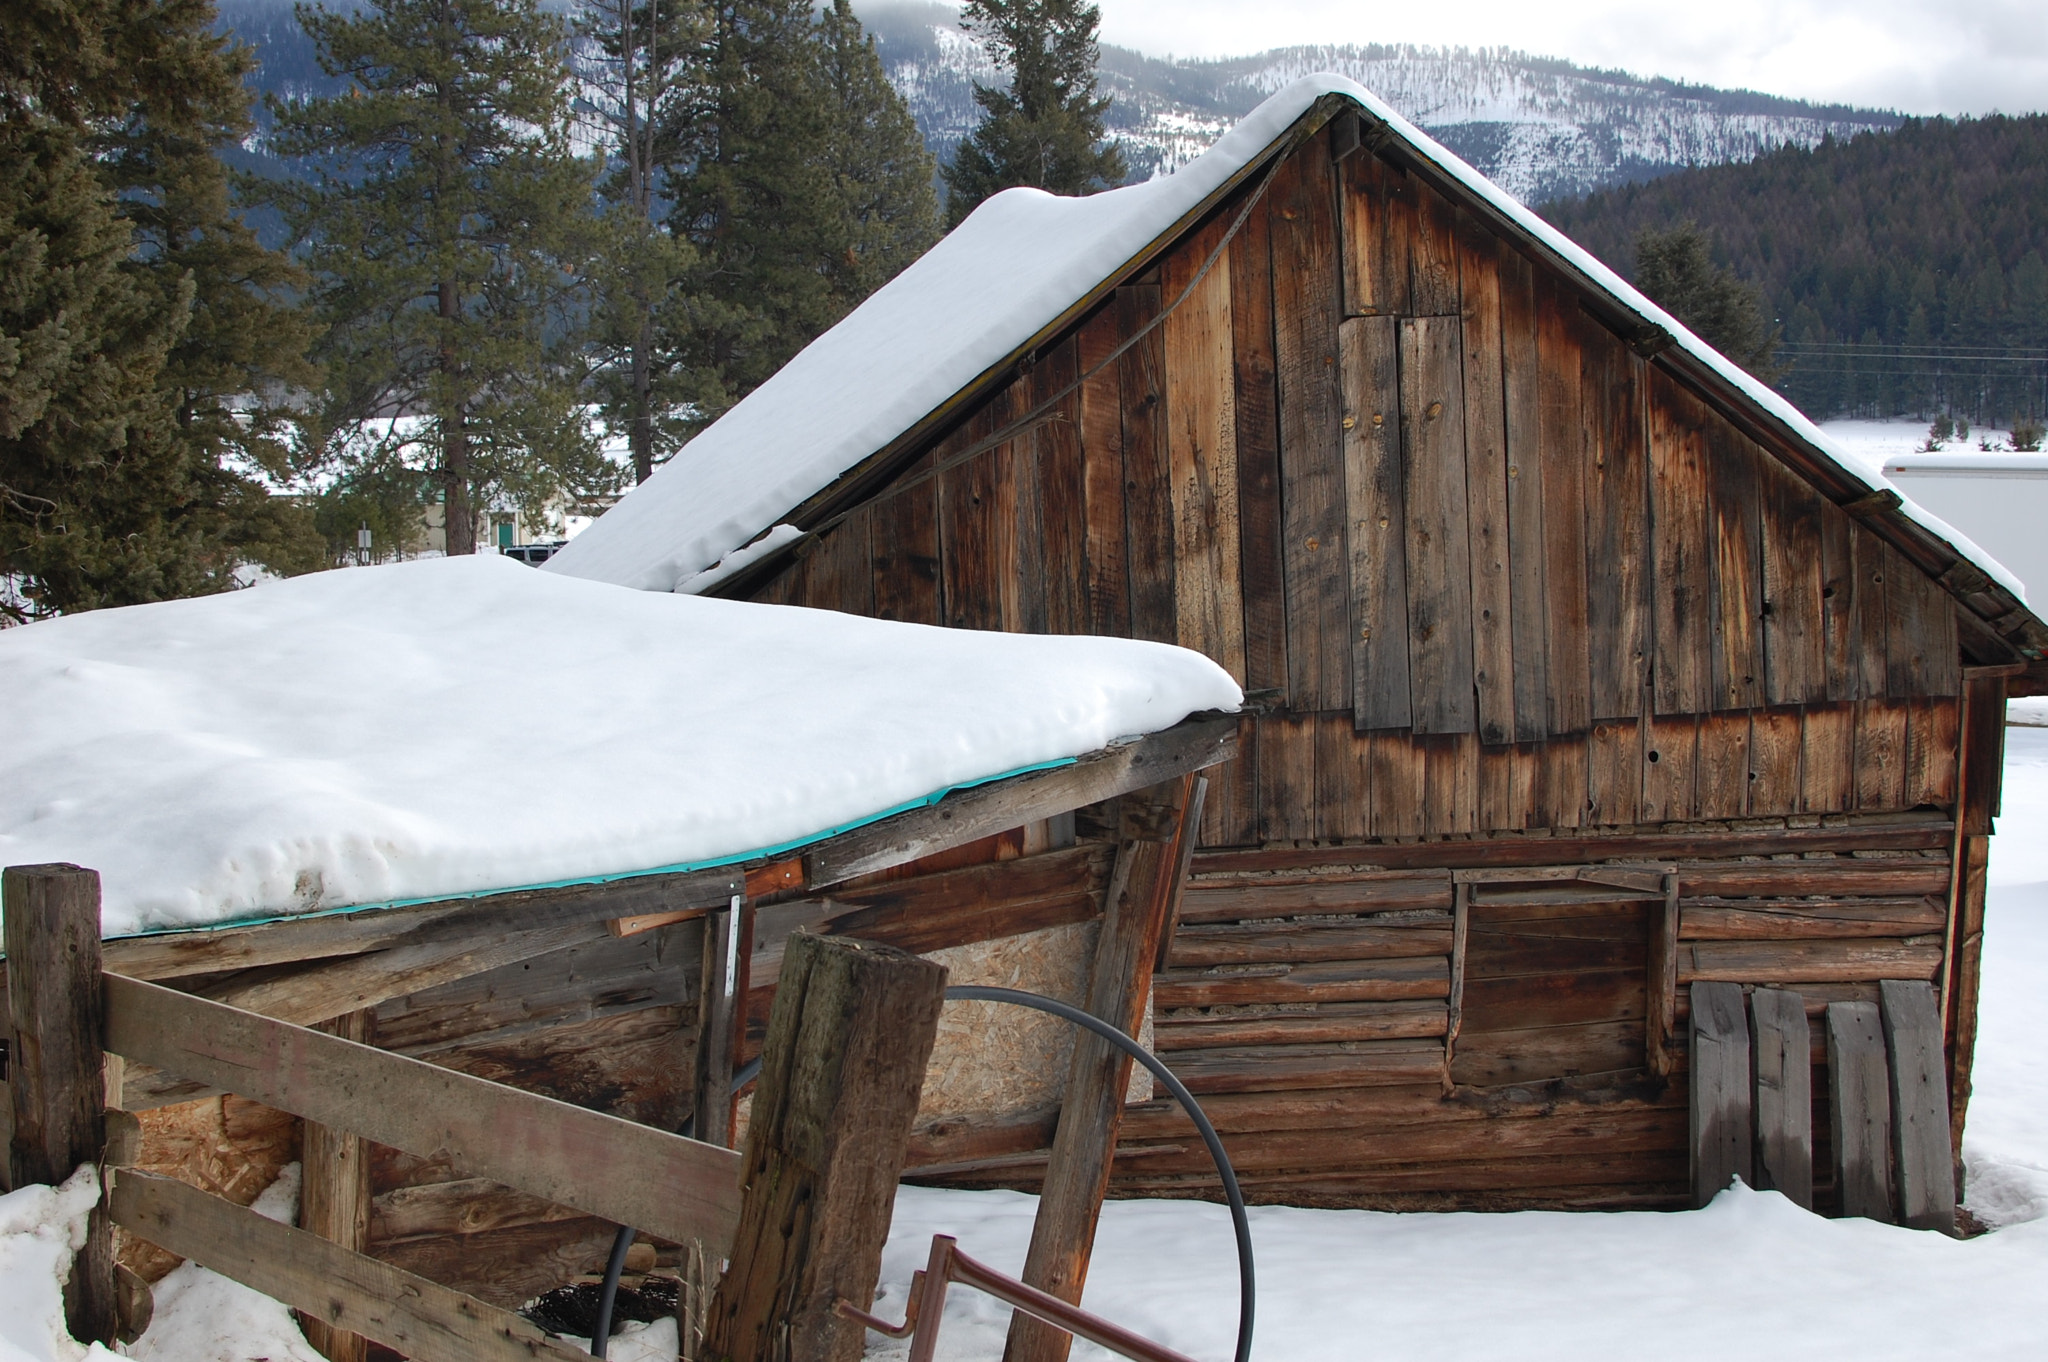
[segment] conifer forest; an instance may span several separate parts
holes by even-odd
[[[851,0],[328,0],[296,7],[292,79],[264,84],[255,48],[206,0],[21,0],[0,7],[0,622],[227,589],[252,578],[422,551],[431,524],[455,553],[485,541],[512,510],[536,527],[595,510],[665,459],[916,258],[987,196],[1016,185],[1087,195],[1162,169],[1158,151],[1119,138],[1096,7],[1081,0],[969,0],[956,17],[993,74],[973,82],[974,123],[944,140],[922,127]],[[1548,217],[1814,416],[1914,416],[2016,424],[2048,413],[2048,117],[1896,120],[1891,125],[1548,203]],[[1193,81],[1207,66],[1152,61]]]

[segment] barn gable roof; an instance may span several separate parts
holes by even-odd
[[[1644,352],[1654,354],[1837,501],[1849,504],[2001,634],[2010,650],[2037,659],[2048,645],[2048,629],[2023,608],[2022,584],[1967,537],[1901,495],[1893,484],[1846,453],[1785,399],[1726,358],[1608,268],[1356,83],[1335,74],[1305,76],[1274,95],[1198,159],[1170,176],[1077,200],[1019,188],[994,196],[936,246],[712,425],[548,563],[547,569],[650,590],[697,591],[793,542],[824,518],[865,473],[930,432],[1181,236],[1236,187],[1339,113],[1355,108],[1371,145],[1422,172],[1498,229],[1575,278],[1590,308]]]

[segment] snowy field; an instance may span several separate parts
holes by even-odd
[[[1869,1360],[1963,1354],[1975,1359],[2048,1358],[2048,1056],[2038,1044],[2048,1021],[2048,731],[2009,730],[2004,812],[1993,852],[1979,1049],[1966,1148],[1969,1207],[1996,1230],[1971,1241],[1804,1214],[1776,1195],[1735,1189],[1697,1213],[1415,1215],[1253,1208],[1261,1291],[1256,1357],[1272,1362],[1354,1359],[1638,1359],[1655,1350]],[[1126,1201],[1107,1207],[1085,1304],[1205,1362],[1231,1355],[1237,1284],[1226,1212],[1207,1204]],[[152,1362],[317,1362],[282,1307],[189,1264],[157,1287],[157,1322],[127,1355]],[[0,1199],[0,1362],[82,1362],[88,1352],[52,1333],[61,1313],[54,1274],[65,1230],[91,1201],[86,1189],[29,1188]],[[957,1234],[965,1251],[1013,1274],[1021,1267],[1034,1205],[1026,1195],[903,1190],[876,1312],[900,1319],[910,1273],[924,1261],[933,1232]],[[947,1362],[992,1362],[1001,1356],[1007,1311],[967,1289],[955,1287],[940,1340]],[[673,1359],[674,1332],[664,1323],[615,1340],[610,1354],[621,1362]],[[904,1346],[871,1337],[870,1359],[901,1358]],[[287,1213],[290,1177],[263,1202],[274,1215]],[[1077,1360],[1107,1356],[1081,1345]]]

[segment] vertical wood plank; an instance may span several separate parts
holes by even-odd
[[[1350,637],[1348,558],[1345,543],[1340,381],[1338,371],[1340,292],[1336,258],[1335,196],[1326,130],[1294,152],[1278,170],[1268,194],[1280,413],[1284,567],[1287,603],[1290,706],[1305,712],[1350,707],[1351,651],[1341,643]]]
[[[1055,409],[1056,419],[1039,426],[1032,437],[1036,447],[1036,484],[1041,530],[1040,568],[1042,572],[1045,632],[1057,634],[1091,633],[1087,586],[1088,578],[1085,461],[1080,429],[1080,393],[1064,397]],[[1077,337],[1070,336],[1051,349],[1033,370],[1032,404],[1035,408],[1078,381],[1080,371]]]
[[[1709,434],[1709,467],[1712,485],[1710,545],[1713,556],[1713,645],[1710,699],[1716,709],[1747,709],[1763,702],[1761,539],[1758,482],[1759,451],[1750,442],[1718,423]]]
[[[1346,316],[1394,315],[1408,312],[1408,249],[1412,211],[1409,176],[1369,152],[1348,157],[1340,168],[1343,247],[1344,310]]]
[[[1679,881],[1677,875],[1665,875],[1663,883],[1664,901],[1654,913],[1648,955],[1648,976],[1646,990],[1646,1061],[1652,1073],[1661,1077],[1670,1075],[1675,1044],[1679,910]]]
[[[1470,518],[1466,488],[1465,431],[1459,320],[1451,317],[1419,317],[1400,320],[1400,418],[1406,539],[1411,717],[1418,733],[1468,733],[1476,730],[1472,622]]]
[[[1780,816],[1800,811],[1802,734],[1799,711],[1789,709],[1762,709],[1751,713],[1750,767],[1748,813],[1752,816]]]
[[[1194,277],[1226,225],[1218,221],[1173,252],[1162,265],[1162,295],[1176,299],[1193,283],[1193,290],[1163,324],[1170,487],[1174,521],[1176,641],[1214,659],[1241,685],[1246,684],[1243,604],[1239,586],[1237,426],[1228,250],[1197,284]]]
[[[1425,775],[1422,742],[1404,731],[1385,731],[1363,736],[1361,740],[1369,744],[1371,803],[1368,833],[1375,837],[1415,836],[1424,829]]]
[[[998,589],[1002,605],[1002,628],[1011,632],[1042,634],[1047,631],[1045,541],[1038,462],[1043,446],[1037,431],[1022,433],[991,452],[996,461],[997,487],[996,522],[1002,537],[997,546]],[[1009,385],[1007,420],[1019,418],[1032,408],[1034,391],[1044,380],[1038,372],[1048,361],[1042,359]]]
[[[1361,317],[1345,321],[1341,333],[1346,515],[1349,529],[1348,564],[1353,635],[1350,643],[1356,725],[1361,730],[1409,727],[1412,721],[1406,554],[1407,525],[1400,439],[1397,318]]]
[[[1825,502],[1819,509],[1818,520],[1821,561],[1822,633],[1826,699],[1838,702],[1863,698],[1862,682],[1860,613],[1858,604],[1859,586],[1854,549],[1856,524],[1836,506]]]
[[[895,949],[846,938],[797,933],[789,940],[770,1019],[742,1168],[743,1208],[728,1267],[712,1298],[704,1340],[708,1355],[743,1362],[853,1362],[862,1356],[865,1330],[834,1311],[837,1300],[872,1300],[893,1203],[946,988],[945,968]]]
[[[1814,1159],[1812,1135],[1811,1038],[1803,998],[1797,993],[1759,987],[1750,996],[1753,1048],[1756,1185],[1759,1190],[1776,1190],[1802,1208],[1812,1210]]]
[[[1855,803],[1855,705],[1848,703],[1807,705],[1801,717],[1800,807],[1806,813],[1834,813],[1851,811]]]
[[[1514,740],[1515,701],[1509,517],[1510,489],[1501,331],[1501,289],[1496,238],[1467,221],[1461,224],[1462,333],[1464,400],[1466,424],[1466,486],[1470,519],[1468,533],[1471,568],[1471,621],[1478,732],[1484,743],[1499,744]]]
[[[1195,777],[1190,774],[1123,800],[1124,821],[1088,981],[1086,1011],[1130,1035],[1137,1035],[1145,1013],[1155,960],[1161,955],[1167,927],[1177,916],[1186,846],[1194,835],[1192,801]],[[1090,1033],[1078,1034],[1022,1277],[1025,1283],[1077,1304],[1085,1284],[1100,1208],[1107,1190],[1132,1064],[1131,1057]],[[1072,1336],[1019,1312],[1012,1316],[1005,1362],[1063,1362]]]
[[[1889,812],[1905,808],[1905,750],[1908,713],[1904,703],[1873,699],[1858,702],[1855,752],[1857,809],[1862,812]]]
[[[1424,781],[1424,805],[1423,832],[1432,835],[1464,834],[1476,831],[1478,798],[1478,743],[1474,734],[1443,734],[1416,738],[1423,755]]]
[[[1479,754],[1479,799],[1478,826],[1481,831],[1518,830],[1526,826],[1532,805],[1535,765],[1518,759],[1518,752],[1513,746],[1483,746]]]
[[[1857,691],[1861,699],[1876,699],[1891,694],[1887,671],[1887,645],[1889,609],[1887,603],[1887,544],[1859,523],[1852,528],[1850,547],[1856,584],[1853,606],[1855,613]]]
[[[1939,589],[1888,543],[1881,549],[1886,583],[1886,650],[1887,696],[1905,698],[1930,694],[1937,664],[1932,648],[1942,603],[1935,599]]]
[[[1574,828],[1584,825],[1589,801],[1588,734],[1580,733],[1555,738],[1536,747],[1539,758],[1539,801],[1548,812],[1548,825],[1558,828]]]
[[[301,1142],[302,1187],[298,1220],[299,1227],[354,1253],[368,1248],[371,1190],[367,1143],[358,1135],[309,1120],[303,1123]],[[308,1342],[330,1362],[364,1362],[369,1341],[359,1334],[333,1326],[326,1318],[301,1311],[297,1317]],[[314,1028],[359,1043],[370,1043],[372,1012],[362,1009],[333,1019]]]
[[[103,1036],[104,992],[101,957],[101,890],[98,872],[62,863],[7,867],[0,879],[8,973],[8,1094],[13,1116],[8,1155],[9,1187],[64,1183],[81,1164],[98,1164],[106,1145],[106,1059]],[[110,1226],[103,1203],[90,1214],[84,1244],[77,1252],[64,1287],[65,1320],[73,1339],[113,1344],[117,1326],[117,1302]]]
[[[1649,376],[1654,665],[1652,671],[1654,708],[1658,714],[1696,714],[1709,708],[1708,672],[1712,654],[1712,563],[1708,510],[1710,499],[1704,408],[1660,370],[1652,369]]]
[[[1748,1183],[1753,1178],[1751,1048],[1741,985],[1735,983],[1698,981],[1690,985],[1690,1112],[1692,1184],[1695,1207],[1703,1207],[1738,1176]]]
[[[1258,772],[1258,731],[1254,718],[1247,714],[1239,719],[1237,752],[1232,759],[1206,772],[1208,787],[1204,801],[1200,845],[1207,847],[1229,847],[1253,845],[1259,840],[1260,818]]]
[[[1750,767],[1750,715],[1744,711],[1700,715],[1696,782],[1699,818],[1721,820],[1739,818],[1746,814]]]
[[[1644,750],[1641,744],[1642,722],[1632,719],[1596,720],[1588,735],[1588,824],[1613,826],[1634,824],[1640,820]]]
[[[1314,836],[1314,801],[1316,797],[1316,750],[1314,716],[1281,713],[1258,717],[1259,756],[1257,773],[1260,838],[1265,841],[1307,840]]]
[[[1825,1009],[1832,1161],[1841,1215],[1892,1223],[1895,1219],[1891,1186],[1891,1109],[1889,1071],[1877,1004],[1865,1002],[1831,1002]]]
[[[1820,530],[1825,500],[1807,483],[1775,460],[1767,457],[1760,462],[1763,557],[1765,699],[1772,705],[1799,704],[1827,700],[1827,625],[1822,594],[1827,564]]]
[[[1431,187],[1411,179],[1414,211],[1410,250],[1410,311],[1415,317],[1452,316],[1460,312],[1460,281],[1457,236],[1458,212],[1448,199]]]
[[[1908,801],[1914,805],[1952,806],[1956,801],[1961,712],[1962,704],[1954,698],[1935,696],[1915,704],[1910,714],[1908,741],[1913,754],[1908,763]]]
[[[1642,822],[1690,821],[1700,816],[1696,778],[1700,738],[1700,721],[1693,715],[1659,716],[1650,721],[1644,744]]]
[[[1931,985],[1920,980],[1884,980],[1880,982],[1880,1013],[1891,1070],[1895,1184],[1901,1223],[1913,1228],[1954,1232],[1956,1201],[1954,1151],[1951,1135],[1940,1017]]]
[[[875,610],[871,508],[862,506],[836,527],[819,536],[807,560],[806,603],[816,607],[871,617]]]
[[[1590,723],[1590,663],[1588,655],[1585,492],[1580,441],[1581,360],[1577,301],[1556,280],[1542,279],[1538,286],[1538,398],[1545,544],[1546,650],[1549,687],[1547,733],[1582,734]]]
[[[947,626],[956,628],[1001,629],[1004,588],[998,575],[1011,559],[1007,540],[1014,529],[998,515],[998,464],[1002,450],[989,450],[939,475],[941,588]],[[995,394],[967,423],[960,434],[962,448],[991,435],[1008,416],[1007,392]]]
[[[743,973],[749,962],[742,899],[735,898],[729,907],[706,914],[700,963],[699,1016],[692,1104],[692,1137],[708,1144],[730,1146],[733,1124],[732,1076],[735,1058],[743,1041],[745,984]]]
[[[1246,217],[1229,257],[1236,402],[1241,591],[1243,595],[1246,681],[1248,688],[1284,690],[1288,683],[1288,666],[1277,391],[1269,221],[1266,213],[1255,210]]]
[[[1973,1092],[1974,1045],[1977,1036],[1989,846],[1989,837],[1977,835],[1963,838],[1956,894],[1954,940],[1944,997],[1949,1009],[1948,1088],[1950,1097],[1952,1146],[1960,1150],[1968,1104]]]
[[[1101,309],[1085,322],[1077,335],[1077,363],[1088,376],[1079,393],[1079,430],[1083,468],[1082,488],[1085,543],[1086,633],[1122,638],[1130,633],[1128,539],[1125,512],[1122,393],[1119,364],[1108,359],[1118,340],[1118,313],[1114,303]]]
[[[879,618],[934,625],[943,623],[940,595],[938,480],[931,478],[917,485],[889,492],[872,503],[872,537],[874,612]],[[906,471],[906,478],[927,472],[934,456],[926,454]]]
[[[1313,835],[1322,839],[1359,839],[1367,834],[1367,791],[1365,784],[1370,772],[1356,759],[1357,741],[1354,723],[1349,715],[1339,712],[1314,716],[1316,749]]]
[[[1163,345],[1157,328],[1120,357],[1131,636],[1152,641],[1173,642],[1178,632],[1174,588],[1170,476],[1166,445]],[[1130,284],[1116,290],[1120,339],[1130,339],[1156,316],[1161,304],[1158,284]]]
[[[1534,272],[1531,262],[1503,240],[1496,246],[1501,310],[1502,392],[1508,487],[1508,527],[1515,738],[1518,742],[1536,741],[1548,734],[1548,609],[1545,596],[1546,541],[1544,532],[1543,459],[1540,442],[1539,354]]]
[[[1584,475],[1587,500],[1587,572],[1591,718],[1634,718],[1642,712],[1644,687],[1650,663],[1648,471],[1641,398],[1648,368],[1602,328],[1586,328],[1581,373],[1581,415],[1584,426]]]

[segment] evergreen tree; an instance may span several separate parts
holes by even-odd
[[[214,153],[246,125],[245,56],[212,36],[213,7],[205,0],[51,0],[0,14],[0,573],[7,619],[223,589],[251,556],[286,570],[316,565],[309,520],[226,460],[265,460],[263,416],[243,427],[227,411],[230,397],[301,373],[290,315],[263,294],[285,280],[279,260],[256,247],[236,218]]]
[[[584,422],[576,367],[583,267],[596,244],[593,169],[571,151],[566,29],[533,0],[379,0],[352,14],[301,8],[301,20],[320,45],[324,70],[353,82],[347,95],[279,106],[277,140],[283,154],[307,158],[312,180],[278,188],[315,277],[314,298],[326,330],[315,352],[328,366],[327,396],[312,433],[318,456],[347,470],[419,468],[440,488],[448,552],[475,551],[478,502],[509,495],[536,517],[565,489],[590,490],[612,481]]]
[[[664,125],[672,231],[695,247],[698,261],[687,282],[689,331],[680,346],[706,382],[695,419],[705,423],[756,387],[928,244],[932,193],[909,118],[848,8],[836,6],[817,21],[807,0],[725,0],[711,5],[699,77]]]
[[[829,263],[838,303],[847,311],[893,277],[930,247],[939,235],[934,162],[905,103],[886,77],[872,37],[866,34],[847,0],[835,0],[820,16],[823,68],[830,108],[827,148],[845,249]]]
[[[690,414],[708,395],[704,377],[676,342],[692,329],[685,285],[696,257],[688,243],[672,235],[663,221],[666,175],[663,124],[672,118],[677,100],[686,96],[703,52],[706,16],[699,5],[683,0],[586,0],[576,25],[584,44],[584,105],[607,156],[605,246],[597,254],[590,342],[593,350],[592,386],[608,430],[627,432],[636,482],[648,479],[655,465],[687,437]]]
[[[1730,269],[1718,267],[1712,261],[1708,239],[1695,223],[1687,221],[1666,232],[1646,230],[1637,238],[1635,282],[1646,294],[1727,357],[1769,382],[1778,375],[1773,357],[1780,335],[1765,320],[1757,292]]]
[[[985,115],[946,169],[949,222],[956,224],[993,193],[1015,186],[1034,186],[1057,194],[1084,195],[1120,184],[1128,172],[1118,148],[1105,141],[1103,117],[1111,101],[1097,94],[1099,8],[1082,0],[968,0],[962,23],[982,40],[998,66],[1010,74],[1007,90],[975,85],[974,96]]]

